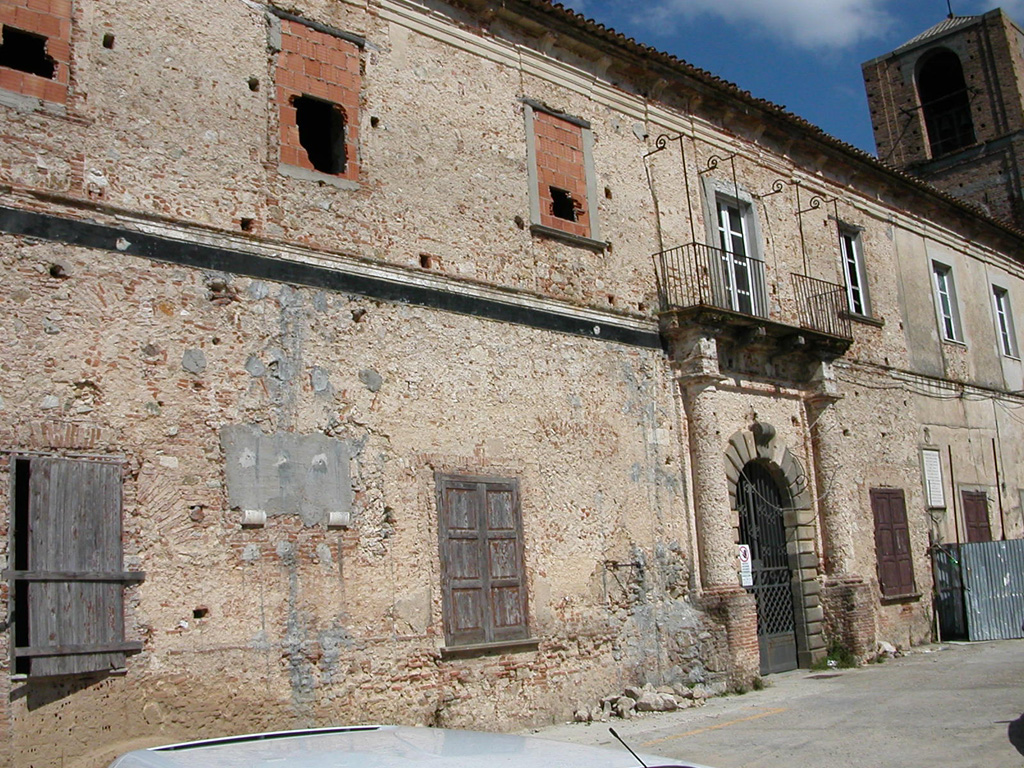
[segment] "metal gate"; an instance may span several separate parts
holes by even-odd
[[[937,607],[943,639],[964,635],[971,641],[1024,638],[1024,539],[940,546],[932,548],[938,585]]]
[[[782,496],[775,481],[764,466],[750,461],[742,470],[737,486],[737,505],[740,521],[740,543],[750,545],[753,576],[753,586],[751,590],[756,599],[761,674],[791,670],[797,668],[797,655],[792,587],[782,507]]]

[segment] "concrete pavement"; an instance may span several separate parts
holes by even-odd
[[[766,690],[709,700],[705,707],[672,713],[648,714],[629,721],[614,719],[608,723],[558,725],[535,730],[536,735],[568,741],[618,747],[608,731],[610,725],[635,749],[684,762],[688,760],[720,768],[997,768],[1024,768],[1024,639],[986,643],[933,645],[915,650],[907,656],[855,669],[818,672],[802,670],[770,676]]]

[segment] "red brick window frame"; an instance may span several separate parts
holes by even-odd
[[[531,212],[531,230],[536,234],[550,236],[598,249],[606,248],[606,243],[600,241],[597,210],[596,183],[592,156],[593,136],[587,121],[554,111],[532,100],[524,100],[527,135],[529,185]]]
[[[358,113],[361,85],[360,38],[315,23],[289,16],[280,17],[280,46],[275,73],[276,99],[279,115],[280,165],[353,182],[358,181]]]
[[[1,0],[0,5],[0,34],[3,40],[0,55],[8,64],[0,66],[0,89],[60,104],[67,102],[71,53],[70,47],[72,0]],[[41,58],[52,66],[52,77],[31,72],[32,59]]]

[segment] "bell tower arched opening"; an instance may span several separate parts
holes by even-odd
[[[917,79],[917,88],[928,138],[931,157],[938,157],[975,143],[975,134],[968,91],[960,59],[952,50],[941,48],[924,56],[918,66]]]

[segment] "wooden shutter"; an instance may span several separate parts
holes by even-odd
[[[481,484],[486,503],[486,526],[488,587],[491,633],[490,641],[496,642],[527,638],[521,527],[521,519],[516,484],[512,482]]]
[[[878,576],[882,594],[888,597],[914,594],[916,590],[913,574],[913,565],[910,550],[909,533],[903,489],[871,489],[870,495],[875,525],[875,536]]]
[[[983,491],[973,491],[963,490],[962,494],[963,510],[968,543],[993,541],[989,522],[987,493]]]
[[[513,480],[472,478],[438,475],[437,480],[443,601],[446,642],[451,646],[510,641],[527,638],[525,585],[523,563],[522,533],[517,482]]]
[[[15,658],[31,660],[27,669],[32,676],[69,675],[109,670],[125,666],[125,652],[141,650],[141,643],[124,643],[123,583],[142,580],[143,575],[122,573],[121,518],[121,466],[116,464],[53,458],[17,459],[15,472],[23,475],[16,484],[26,498],[15,499],[22,509],[21,523],[15,530],[20,561],[11,575],[21,614],[15,616],[15,623],[27,623],[27,634],[21,625],[16,635],[26,641],[15,644]]]

